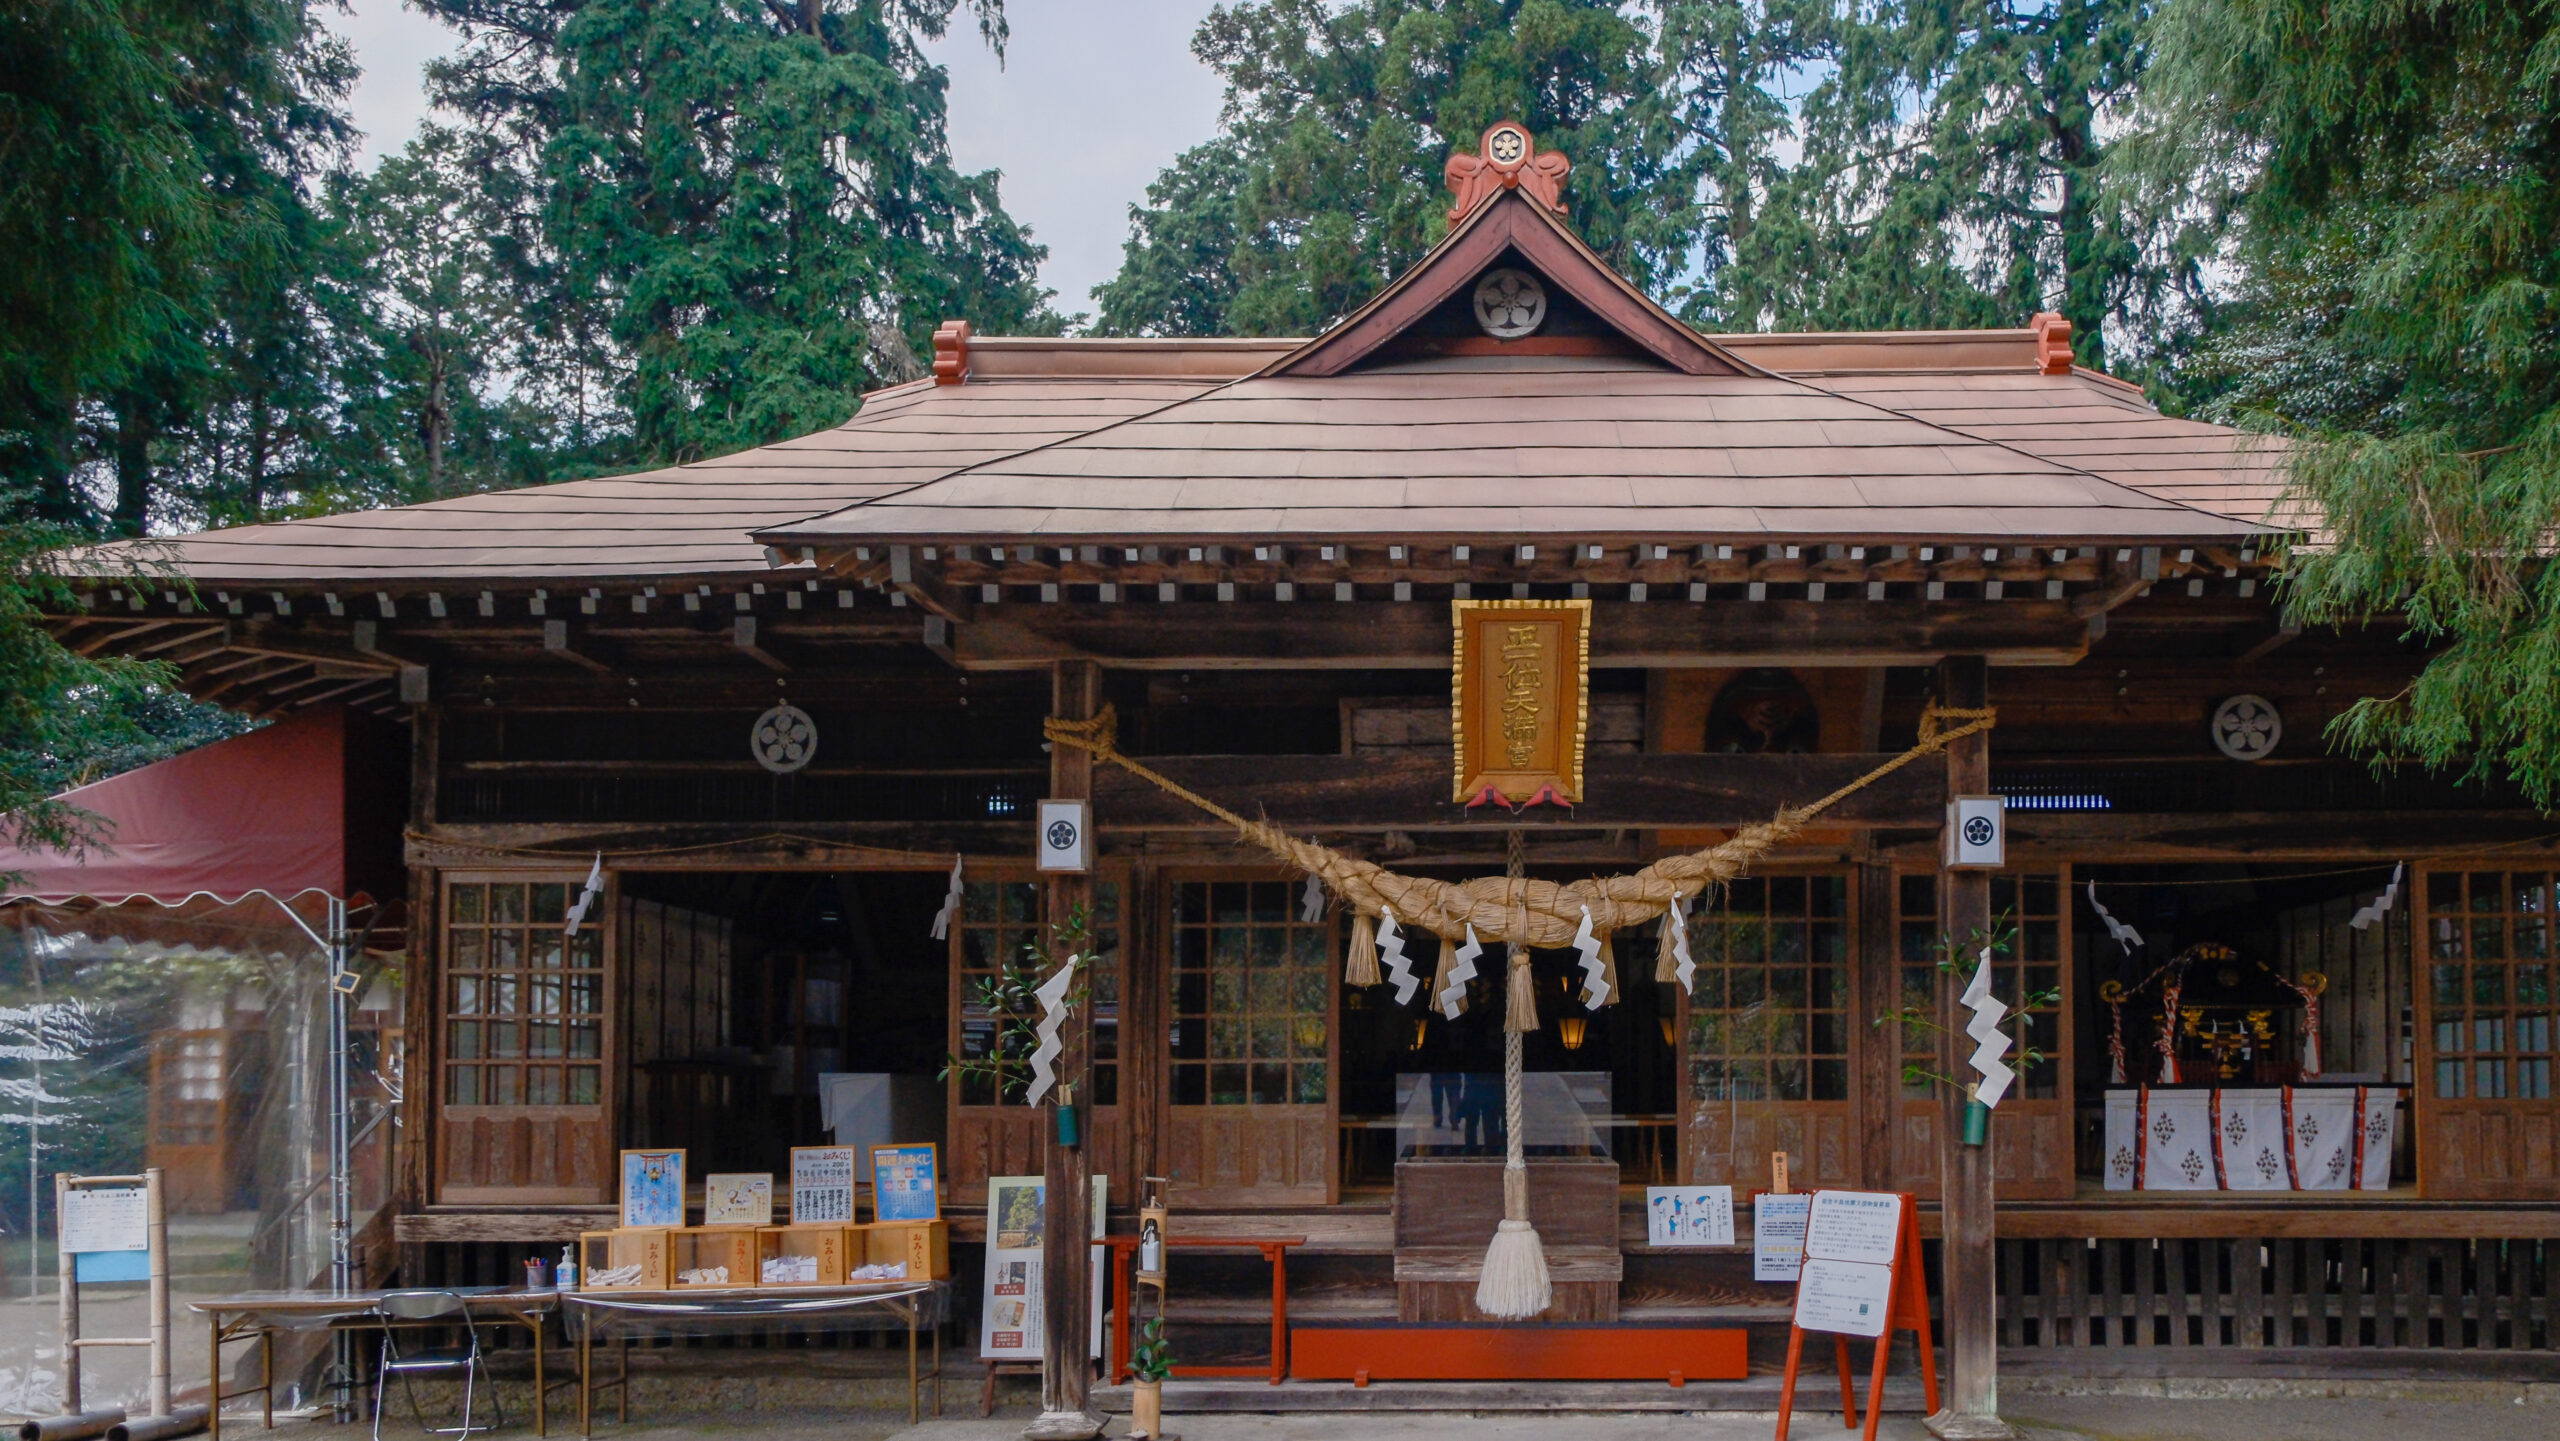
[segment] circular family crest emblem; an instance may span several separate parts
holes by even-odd
[[[1052,849],[1063,851],[1071,850],[1077,842],[1077,827],[1068,820],[1060,819],[1052,822],[1046,831],[1047,843]]]
[[[1483,146],[1485,158],[1498,165],[1509,166],[1518,164],[1525,158],[1528,148],[1528,137],[1518,128],[1506,125],[1495,128],[1486,138]]]
[[[813,758],[817,745],[817,735],[813,719],[794,705],[777,705],[759,716],[751,728],[750,749],[757,762],[771,773],[784,774],[800,770]]]
[[[1487,272],[1478,282],[1473,293],[1473,311],[1482,329],[1489,335],[1503,340],[1517,339],[1534,333],[1544,321],[1548,302],[1542,283],[1533,275],[1515,268],[1503,267]]]
[[[2225,699],[2214,710],[2211,725],[2212,738],[2217,748],[2230,759],[2254,762],[2273,753],[2282,739],[2283,725],[2280,713],[2273,703],[2257,694],[2239,694]]]
[[[1994,823],[1987,817],[1977,815],[1966,820],[1963,827],[1964,838],[1968,844],[1979,847],[1989,845],[1996,834]]]

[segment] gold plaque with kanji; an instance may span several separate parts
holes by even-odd
[[[1456,800],[1472,805],[1495,799],[1516,806],[1548,801],[1571,805],[1582,801],[1589,662],[1590,601],[1453,600],[1455,631],[1453,678]]]

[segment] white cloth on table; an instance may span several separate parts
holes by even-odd
[[[2295,1088],[2289,1090],[2294,1188],[2304,1190],[2340,1190],[2349,1189],[2358,1124],[2358,1096],[2355,1088]]]
[[[2356,1189],[2381,1190],[2389,1188],[2396,1127],[2397,1089],[2390,1087],[2359,1087],[2357,1091],[2360,1129],[2360,1159],[2355,1180]]]
[[[2213,1121],[2210,1091],[2150,1089],[2145,1094],[2145,1142],[2141,1189],[2165,1191],[2217,1190],[2213,1150]]]
[[[2278,1088],[2220,1090],[2213,1093],[2218,1116],[2219,1156],[2222,1188],[2234,1191],[2279,1191],[2291,1188],[2286,1166],[2286,1130],[2284,1092]]]
[[[2129,1191],[2136,1188],[2141,1156],[2140,1133],[2140,1092],[2128,1087],[2105,1092],[2104,1159],[2104,1187],[2111,1191]]]

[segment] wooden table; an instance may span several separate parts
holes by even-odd
[[[1288,1365],[1287,1292],[1285,1273],[1285,1250],[1306,1244],[1306,1236],[1260,1237],[1165,1237],[1167,1248],[1258,1250],[1271,1268],[1271,1354],[1268,1366],[1268,1381],[1275,1386],[1287,1378]],[[1114,1385],[1127,1378],[1130,1367],[1131,1265],[1143,1238],[1133,1234],[1105,1236],[1100,1243],[1111,1247],[1113,1277],[1112,1344],[1108,1370]],[[1192,1376],[1253,1376],[1263,1374],[1263,1366],[1185,1365],[1177,1373]]]
[[[931,1378],[935,1396],[934,1415],[942,1414],[940,1324],[947,1315],[950,1281],[929,1280],[832,1286],[690,1287],[679,1290],[608,1289],[563,1294],[563,1319],[576,1343],[581,1435],[592,1435],[594,1395],[606,1389],[616,1393],[618,1423],[628,1421],[628,1346],[635,1337],[686,1336],[785,1326],[813,1331],[887,1329],[860,1323],[861,1313],[870,1308],[884,1309],[906,1324],[911,1423],[921,1421],[920,1381]],[[617,1376],[599,1385],[594,1376],[594,1349],[598,1339],[619,1340]],[[933,1369],[919,1373],[919,1336],[928,1329],[932,1335]]]
[[[388,1330],[395,1326],[431,1327],[445,1322],[394,1322],[379,1313],[379,1302],[388,1290],[338,1292],[278,1290],[240,1293],[189,1303],[189,1309],[208,1318],[211,1327],[209,1435],[219,1441],[224,1401],[252,1394],[262,1395],[264,1424],[273,1430],[274,1336],[280,1330]],[[535,1366],[535,1417],[538,1436],[547,1435],[545,1320],[560,1305],[560,1292],[462,1287],[400,1288],[404,1290],[445,1290],[460,1297],[473,1320],[523,1326],[532,1334]],[[222,1348],[226,1342],[254,1337],[262,1345],[261,1385],[223,1391]]]

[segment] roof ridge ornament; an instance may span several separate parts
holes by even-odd
[[[974,330],[966,320],[946,320],[934,331],[932,371],[936,385],[958,385],[964,383],[969,369],[968,342]]]
[[[2035,337],[2035,358],[2039,373],[2047,375],[2070,375],[2075,365],[2071,322],[2059,312],[2046,311],[2035,314],[2028,324]]]
[[[1516,189],[1554,213],[1563,213],[1562,184],[1570,170],[1570,160],[1560,151],[1538,151],[1530,133],[1519,121],[1505,120],[1493,124],[1481,135],[1477,153],[1452,153],[1443,172],[1454,202],[1447,218],[1454,223],[1501,189]]]

